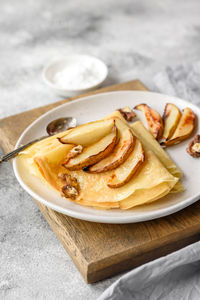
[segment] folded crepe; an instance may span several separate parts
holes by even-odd
[[[107,185],[109,177],[113,174],[113,170],[97,174],[88,173],[82,170],[72,171],[67,171],[78,181],[80,189],[78,195],[74,201],[79,204],[102,209],[115,208],[128,209],[138,205],[148,204],[164,196],[174,189],[175,192],[181,191],[183,188],[179,181],[181,173],[175,164],[168,155],[140,122],[135,122],[130,127],[120,113],[117,111],[104,119],[113,118],[120,118],[126,124],[127,128],[131,128],[134,134],[143,144],[145,152],[145,161],[129,182],[118,188],[111,188]],[[64,133],[48,138],[31,146],[22,153],[21,157],[24,161],[26,166],[32,174],[43,179],[54,188],[61,193],[62,187],[62,183],[59,179],[59,174],[67,172],[63,165],[69,152],[74,146],[70,144],[63,144],[59,142],[57,138],[62,136],[66,133]]]

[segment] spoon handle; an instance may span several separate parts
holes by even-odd
[[[0,163],[3,162],[5,162],[13,158],[19,153],[26,148],[34,143],[44,139],[50,136],[44,136],[39,138],[38,138],[18,148],[14,150],[13,151],[6,154],[0,157]]]

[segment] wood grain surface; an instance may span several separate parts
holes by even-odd
[[[86,282],[90,283],[107,278],[120,272],[128,270],[179,249],[200,239],[200,201],[185,209],[177,213],[170,216],[151,221],[139,223],[119,225],[94,223],[75,219],[54,211],[35,201],[43,215],[79,270]],[[80,98],[76,97],[41,107],[0,120],[0,144],[5,152],[12,150],[17,140],[26,127],[37,118],[44,113],[53,108],[68,101]],[[115,85],[91,92],[88,95],[96,93],[120,90],[147,90],[147,88],[138,80]]]

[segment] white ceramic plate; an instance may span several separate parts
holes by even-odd
[[[15,174],[22,187],[33,197],[45,205],[57,211],[72,217],[89,221],[107,223],[128,223],[144,221],[153,219],[168,215],[178,211],[190,205],[200,199],[200,159],[194,159],[185,152],[188,140],[178,145],[172,147],[167,150],[172,158],[183,172],[184,176],[182,182],[186,190],[179,194],[169,195],[158,201],[143,207],[137,207],[127,211],[122,211],[118,209],[106,210],[98,210],[93,208],[81,206],[65,199],[59,196],[57,192],[49,189],[46,185],[30,174],[19,164],[19,160],[16,158],[13,165]],[[155,93],[135,91],[119,91],[90,96],[64,104],[50,111],[42,116],[34,122],[23,132],[16,145],[24,144],[35,138],[45,135],[45,129],[47,124],[51,121],[60,117],[71,116],[76,118],[80,124],[99,119],[119,108],[127,105],[133,107],[140,103],[147,103],[153,108],[157,110],[162,114],[166,103],[169,102],[176,104],[181,110],[187,106],[191,108],[197,116],[200,121],[200,109],[192,104],[177,98]],[[143,115],[138,113],[140,119],[144,122]],[[196,131],[199,132],[199,126]]]

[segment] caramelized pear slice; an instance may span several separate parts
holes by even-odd
[[[116,119],[116,125],[118,129],[120,136],[118,144],[116,145],[114,150],[109,156],[104,159],[100,160],[98,163],[93,165],[94,166],[89,167],[87,171],[91,173],[100,173],[108,171],[116,168],[122,164],[128,157],[134,148],[136,139],[133,134],[131,129],[129,129],[127,125],[122,121],[120,119]]]
[[[134,149],[129,156],[126,161],[113,171],[113,173],[109,178],[107,185],[111,188],[117,188],[122,186],[129,182],[130,180],[142,164],[144,162],[145,156],[143,148],[141,143],[137,138],[136,143]]]
[[[73,158],[72,158],[63,164],[64,167],[70,170],[79,170],[88,166],[92,164],[94,164],[106,157],[112,152],[115,146],[117,139],[117,131],[116,126],[114,126],[114,130],[109,134],[104,137],[99,141],[83,149],[83,152]]]
[[[162,137],[163,131],[163,122],[161,117],[159,113],[151,108],[146,104],[140,104],[135,107],[135,109],[141,110],[145,115],[145,119],[146,118],[149,130],[154,137],[154,138],[158,140]]]
[[[164,128],[163,139],[166,140],[170,139],[175,131],[181,117],[181,113],[178,107],[175,105],[171,103],[167,103],[165,107],[164,113],[163,116],[164,124]]]
[[[111,132],[112,129],[114,125],[114,120],[112,119],[108,119],[106,120],[102,120],[85,124],[79,126],[75,128],[71,129],[63,136],[59,138],[59,141],[64,144],[70,144],[81,145],[85,147],[87,147],[87,146],[95,143]]]
[[[189,108],[185,108],[175,131],[171,138],[168,140],[160,144],[162,145],[169,146],[177,144],[186,139],[190,136],[194,129],[195,125],[195,115],[193,111]]]

